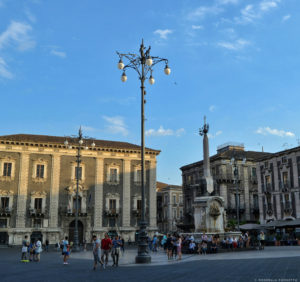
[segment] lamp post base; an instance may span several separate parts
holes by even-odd
[[[135,262],[139,264],[146,263],[151,263],[151,257],[147,251],[148,244],[147,243],[147,239],[148,239],[146,231],[146,222],[140,222],[139,240],[138,245],[138,253],[135,259]]]

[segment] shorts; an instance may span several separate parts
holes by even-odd
[[[100,258],[100,254],[98,252],[96,253],[97,254],[93,253],[94,258],[94,262],[97,263],[97,262],[101,262]]]
[[[67,252],[62,252],[62,255],[67,256],[71,255],[70,254],[70,252],[66,251]]]

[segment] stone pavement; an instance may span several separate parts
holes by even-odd
[[[152,255],[152,263],[148,265],[138,265],[134,264],[134,260],[136,253],[135,249],[126,250],[125,255],[120,258],[120,266],[116,268],[109,266],[112,264],[111,259],[108,267],[104,270],[102,269],[92,270],[93,264],[92,256],[90,251],[72,254],[68,265],[63,265],[60,252],[51,252],[47,253],[43,252],[39,263],[34,262],[25,264],[19,262],[20,256],[20,249],[0,249],[0,281],[20,281],[24,282],[47,281],[57,282],[62,281],[127,281],[205,281],[212,282],[225,281],[232,282],[236,281],[277,282],[291,282],[300,281],[300,247],[296,246],[292,247],[268,247],[263,251],[257,251],[233,252],[203,256],[195,255],[184,255],[182,261],[168,261],[166,256],[162,251]]]

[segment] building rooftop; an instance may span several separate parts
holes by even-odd
[[[182,186],[178,185],[174,185],[161,182],[157,181],[156,184],[156,190],[157,192],[161,192],[163,189],[168,188],[172,189],[173,188],[177,189],[180,188],[182,189]]]
[[[268,157],[273,154],[265,152],[249,151],[245,151],[240,148],[235,150],[234,146],[225,146],[222,150],[218,151],[218,153],[210,157],[210,162],[212,162],[219,159],[223,159],[230,160],[234,157],[237,160],[242,160],[245,158],[249,161],[257,161],[262,158]],[[200,166],[203,164],[203,160],[183,166],[180,168],[182,171],[196,166]]]
[[[41,146],[54,145],[54,147],[60,147],[60,146],[64,147],[65,139],[72,145],[76,146],[78,144],[76,143],[77,137],[69,137],[53,136],[45,135],[23,134],[15,134],[13,135],[4,135],[0,136],[0,143],[10,144],[23,145],[34,145],[38,144]],[[88,145],[93,142],[95,143],[95,148],[99,147],[103,149],[121,149],[136,150],[140,151],[140,145],[133,144],[126,142],[112,141],[93,139],[88,139],[84,138],[83,141]],[[145,151],[154,153],[158,155],[160,152],[160,150],[156,150],[148,148],[147,147]]]

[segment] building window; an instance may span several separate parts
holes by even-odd
[[[75,179],[82,180],[82,167],[75,167]]]
[[[111,217],[109,219],[109,227],[115,227],[116,223],[116,222],[115,218]]]
[[[182,204],[183,202],[183,198],[180,194],[179,199],[179,203]]]
[[[288,172],[284,172],[282,173],[283,179],[283,184],[286,185],[288,184]]]
[[[6,163],[6,161],[3,165],[3,176],[11,177],[12,167],[12,163]]]
[[[112,210],[116,210],[116,199],[110,199],[109,202],[109,209]]]
[[[173,217],[175,220],[176,216],[176,209],[173,209]]]
[[[180,210],[180,218],[184,217],[183,216],[183,212],[181,208]]]
[[[254,209],[258,209],[259,205],[258,200],[258,195],[253,195],[253,207]]]
[[[117,177],[118,171],[116,168],[110,168],[110,182],[116,182],[118,181]]]
[[[256,168],[254,167],[252,167],[252,177],[255,178],[257,177],[256,172]]]
[[[282,163],[287,163],[287,158],[286,157],[282,157]]]
[[[137,210],[141,210],[142,208],[142,200],[138,199],[137,202]]]
[[[176,199],[176,195],[173,195],[173,204],[176,204],[177,203]]]
[[[37,164],[36,169],[36,178],[44,178],[44,165],[40,164]]]
[[[168,195],[165,195],[164,198],[165,205],[166,204],[168,203]]]
[[[0,228],[7,228],[7,219],[5,218],[0,218]]]
[[[139,169],[136,171],[137,177],[137,182],[141,182],[142,180],[142,171],[143,170]]]
[[[9,208],[9,197],[1,197],[1,207],[2,209],[6,209]]]
[[[42,208],[42,200],[44,199],[40,198],[35,198],[34,201],[34,209],[40,212],[41,212]]]
[[[268,168],[268,162],[266,162],[268,161],[264,162],[264,167],[267,168]]]

